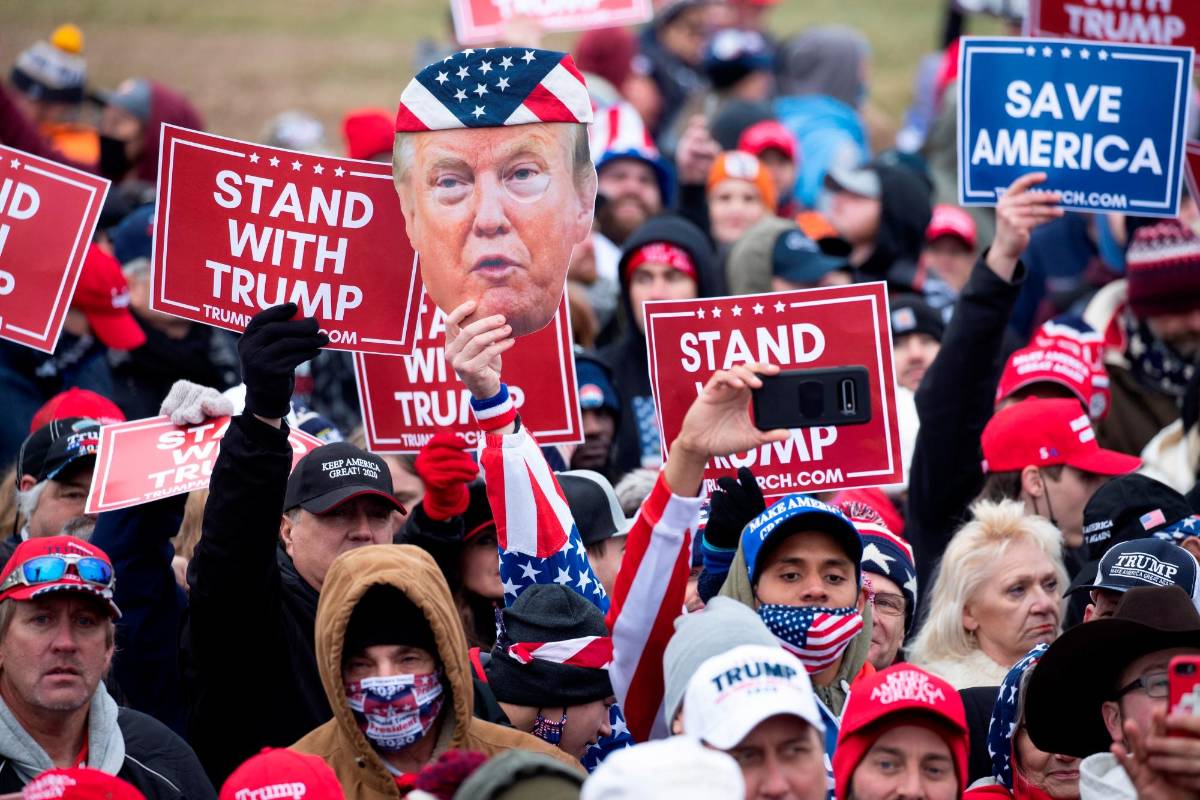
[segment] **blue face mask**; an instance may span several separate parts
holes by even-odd
[[[403,750],[422,738],[432,729],[440,713],[444,700],[440,672],[419,675],[403,675],[371,677],[345,685],[348,702],[360,729],[379,752],[394,752]]]
[[[854,638],[863,628],[863,618],[856,607],[835,608],[803,607],[774,604],[765,604],[758,607],[760,617],[782,646],[798,658],[810,674],[821,672],[836,663]]]

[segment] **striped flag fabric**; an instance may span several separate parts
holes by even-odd
[[[611,637],[592,636],[542,643],[512,643],[507,649],[508,654],[522,664],[528,664],[535,660],[596,669],[607,669],[612,662],[613,644]]]
[[[828,609],[791,607],[776,605],[762,605],[759,610],[761,618],[776,635],[780,645],[801,659],[810,673],[816,673],[834,664],[844,651],[848,642],[863,629],[862,615],[831,613]]]
[[[592,123],[593,112],[585,80],[569,54],[541,49],[515,48],[465,49],[423,69],[410,81],[402,94],[394,130],[402,132],[498,127],[546,122]]]

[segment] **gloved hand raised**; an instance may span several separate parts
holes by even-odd
[[[173,385],[161,405],[159,413],[170,417],[174,425],[192,425],[199,424],[210,418],[232,415],[234,411],[233,402],[214,388],[204,386],[184,380],[178,380]]]
[[[445,520],[464,514],[469,504],[469,493],[468,484],[476,478],[479,471],[478,466],[467,451],[469,446],[463,438],[452,433],[442,432],[434,435],[422,448],[415,459],[414,467],[426,489],[422,505],[427,515],[434,520]]]
[[[318,322],[312,318],[294,319],[298,306],[292,302],[264,309],[253,317],[238,343],[243,379],[246,386],[246,410],[260,417],[277,420],[288,414],[295,383],[295,371],[298,366],[315,357],[321,348],[328,343],[328,337],[318,331]]]
[[[740,467],[736,481],[733,477],[723,477],[717,480],[717,490],[712,493],[709,518],[704,531],[705,542],[713,547],[736,551],[743,527],[765,510],[765,500],[754,476],[748,468]]]

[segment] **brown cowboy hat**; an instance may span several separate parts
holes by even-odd
[[[1112,617],[1082,624],[1067,631],[1052,644],[1032,673],[1026,692],[1025,724],[1033,744],[1042,751],[1081,757],[1108,751],[1112,742],[1101,713],[1102,702],[1115,699],[1120,673],[1136,659],[1156,651],[1182,647],[1195,647],[1200,653],[1200,615],[1186,592],[1177,586],[1134,588],[1126,592]]]

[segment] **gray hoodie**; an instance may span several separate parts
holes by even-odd
[[[118,724],[118,705],[108,693],[103,683],[100,683],[91,701],[88,717],[87,749],[88,753],[87,766],[115,776],[123,766],[125,757],[125,741]],[[55,765],[49,756],[22,727],[5,703],[0,699],[0,760],[11,764],[23,780],[27,782],[46,770],[53,769]]]

